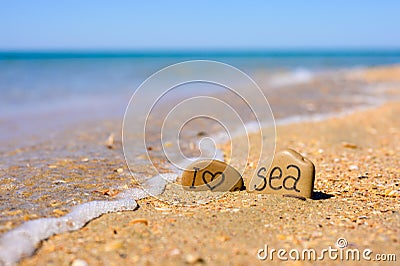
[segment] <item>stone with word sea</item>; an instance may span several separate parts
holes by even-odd
[[[313,191],[315,175],[315,166],[311,161],[292,149],[286,149],[275,154],[271,167],[267,171],[267,167],[260,166],[255,175],[250,182],[248,189],[249,192],[273,194],[277,194],[298,196],[300,198],[311,198]]]
[[[240,174],[237,170],[225,163],[221,161],[208,159],[202,159],[191,163],[183,173],[181,183],[185,190],[194,191],[216,191],[220,192],[229,191],[238,191],[244,188],[244,183],[242,178]]]

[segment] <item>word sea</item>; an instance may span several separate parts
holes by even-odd
[[[275,154],[275,157],[269,170],[265,167],[260,167],[257,171],[256,176],[252,179],[248,188],[250,192],[273,194],[282,194],[291,195],[308,198],[312,197],[315,175],[315,167],[312,162],[295,151],[290,149],[286,149]]]

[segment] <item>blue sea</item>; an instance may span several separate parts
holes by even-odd
[[[113,117],[122,117],[130,97],[135,90],[144,80],[157,71],[172,64],[184,61],[203,59],[220,61],[231,65],[243,71],[255,79],[264,73],[269,73],[265,76],[274,81],[267,84],[288,86],[318,74],[345,69],[357,69],[375,66],[395,64],[400,63],[400,50],[340,50],[320,51],[316,50],[282,51],[181,51],[170,52],[146,51],[124,52],[117,51],[97,52],[54,52],[50,51],[32,52],[0,52],[0,124],[2,128],[0,139],[6,139],[28,133],[37,133],[42,129],[48,129],[57,128],[72,121]],[[279,74],[274,78],[275,73]]]

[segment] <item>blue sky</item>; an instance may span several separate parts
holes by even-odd
[[[310,1],[153,1],[73,1],[46,1],[40,0],[36,1],[6,0],[0,3],[0,49],[5,50],[68,49],[237,49],[300,48],[400,48],[400,1]]]

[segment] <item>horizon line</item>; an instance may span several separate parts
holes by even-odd
[[[381,56],[400,55],[400,48],[356,48],[352,47],[346,48],[342,47],[338,48],[285,48],[234,49],[223,49],[219,48],[211,49],[13,49],[0,49],[0,59],[36,58],[41,58],[52,57],[50,58],[63,57],[93,58],[100,57],[156,57],[201,56],[230,57],[241,57],[245,56],[252,57],[260,57],[264,56],[268,57],[281,56],[357,56]]]

